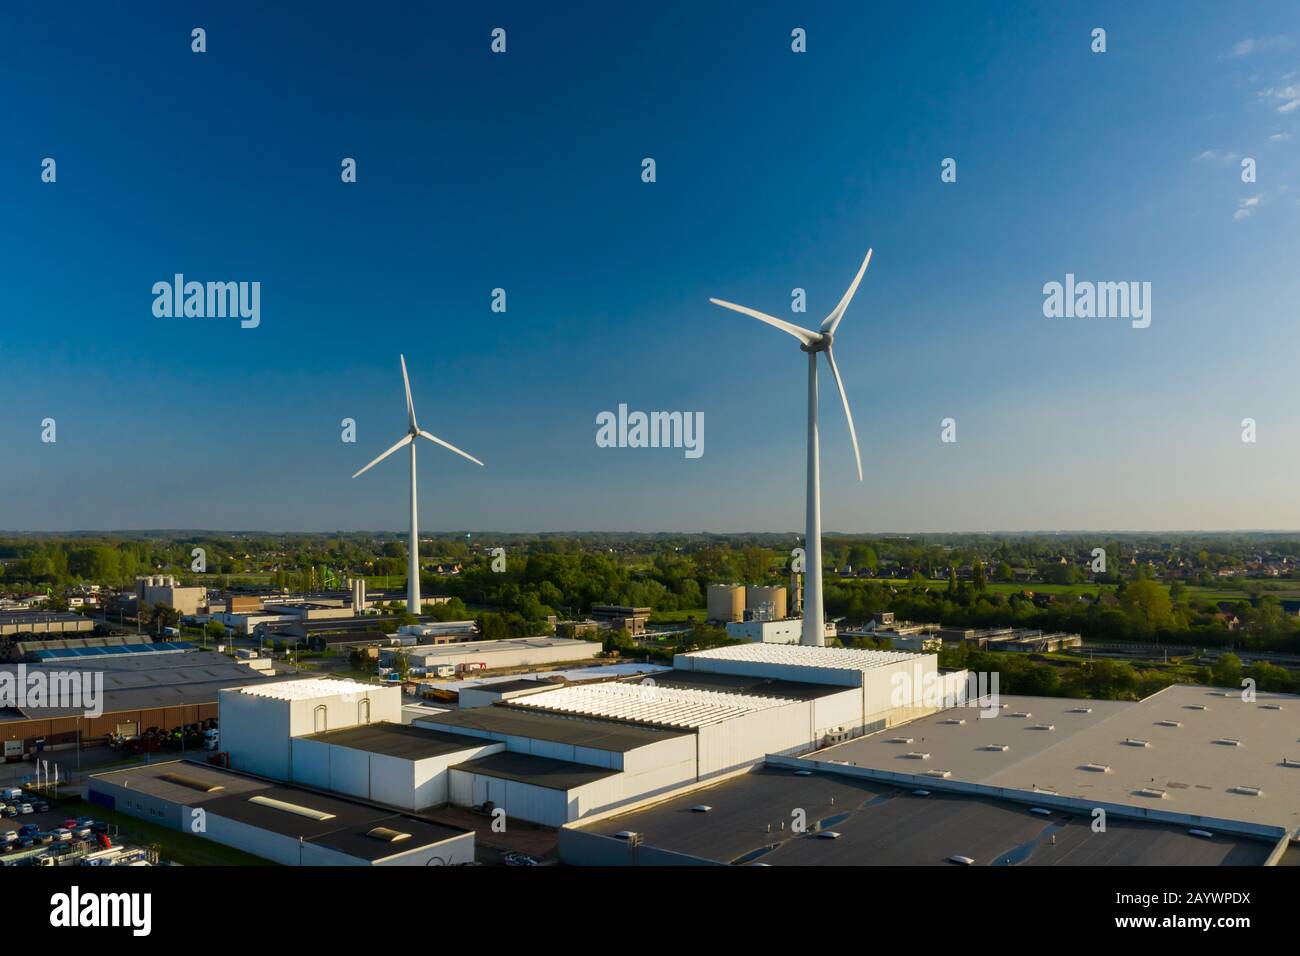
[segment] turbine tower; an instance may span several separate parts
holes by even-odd
[[[844,408],[855,457],[859,482],[863,478],[860,454],[852,417],[842,380],[833,355],[832,343],[839,324],[869,264],[873,252],[869,249],[853,281],[837,305],[823,321],[816,332],[764,313],[714,298],[709,299],[714,304],[752,317],[782,330],[799,340],[801,350],[808,354],[807,467],[805,561],[803,616],[801,645],[820,646],[825,644],[825,625],[823,603],[818,415],[818,353],[824,352]]]
[[[430,433],[419,428],[413,404],[407,371],[403,354],[400,358],[404,384],[409,424],[408,434],[352,476],[356,478],[404,446],[410,445],[410,510],[408,564],[408,588],[407,607],[409,613],[417,615],[421,612],[421,603],[419,573],[416,451],[415,438],[422,437],[455,453],[481,466],[483,462]]]

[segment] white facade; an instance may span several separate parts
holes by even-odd
[[[231,768],[279,780],[292,780],[292,740],[296,737],[381,721],[401,722],[401,693],[399,688],[367,684],[351,681],[307,678],[218,691],[218,700],[221,750],[229,752]]]
[[[504,743],[480,742],[467,737],[464,750],[415,759],[365,751],[320,740],[300,737],[292,740],[292,782],[414,811],[444,804],[449,801],[448,770],[450,766],[504,750]]]
[[[537,637],[452,643],[440,645],[422,645],[380,650],[380,662],[388,667],[399,653],[405,655],[412,666],[427,669],[443,665],[457,666],[479,665],[486,670],[563,663],[593,659],[603,651],[601,642],[549,637]]]

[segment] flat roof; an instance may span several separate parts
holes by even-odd
[[[551,637],[534,637],[530,638],[509,638],[472,641],[420,644],[391,647],[390,650],[425,655],[433,655],[445,653],[462,654],[498,654],[540,649],[580,647],[587,650],[599,645],[595,642],[578,639]]]
[[[506,751],[477,758],[450,768],[497,778],[516,781],[548,789],[566,791],[616,775],[621,771],[529,754]]]
[[[997,718],[980,718],[977,708],[954,708],[820,751],[810,759],[839,761],[876,770],[920,774],[934,770],[948,770],[954,780],[1022,790],[1050,790],[1064,796],[1184,814],[1286,827],[1293,834],[1300,828],[1300,696],[1259,692],[1254,702],[1243,702],[1240,691],[1222,691],[1201,686],[1175,685],[1138,702],[1002,696]],[[909,752],[930,754],[924,759],[906,757]]]
[[[184,806],[201,806],[209,813],[335,850],[372,862],[462,836],[466,831],[342,797],[320,793],[241,774],[234,771],[186,761],[169,761],[91,775],[91,786],[99,780]],[[409,839],[393,843],[366,835],[378,826],[409,834]],[[249,801],[255,797],[266,798],[329,817],[318,819],[275,806]],[[177,782],[177,778],[200,785],[199,789]],[[201,786],[222,787],[209,792]]]
[[[793,666],[855,670],[866,670],[902,661],[915,660],[919,655],[907,652],[871,650],[790,644],[755,643],[715,648],[678,655],[686,658],[779,664]]]
[[[283,681],[283,675],[268,675],[257,672],[247,665],[211,652],[191,651],[182,653],[149,655],[118,655],[36,662],[23,665],[29,674],[40,671],[74,673],[87,670],[102,675],[103,712],[107,713],[217,702],[219,690],[224,689]],[[21,710],[22,719],[46,719],[84,714],[84,708],[64,707],[28,707]],[[17,664],[0,664],[0,671],[16,674]]]
[[[404,724],[381,722],[356,727],[324,732],[305,736],[306,739],[362,751],[413,760],[439,756],[475,748],[483,745],[480,739]]]
[[[851,687],[750,676],[675,670],[648,675],[659,687],[716,691],[798,700],[810,700],[855,690]]]
[[[802,775],[785,768],[761,767],[750,772],[628,813],[612,815],[574,828],[611,837],[628,830],[642,835],[644,845],[727,864],[818,865],[948,865],[951,856],[968,856],[980,865],[1261,865],[1272,850],[1272,841],[1218,834],[1209,839],[1191,836],[1184,827],[1110,818],[1104,833],[1093,833],[1089,813],[1033,814],[1030,805],[979,797],[932,792],[927,796],[914,796],[911,790],[826,772]],[[806,811],[806,830],[800,834],[792,831],[792,807]],[[818,835],[827,831],[840,834],[835,840]]]
[[[295,701],[317,699],[347,694],[366,694],[378,690],[381,686],[345,679],[303,677],[298,679],[277,681],[254,686],[239,688],[239,692],[253,696],[270,698],[286,701]]]
[[[541,679],[536,680],[528,679],[510,679],[480,686],[471,686],[459,688],[463,690],[476,690],[489,691],[495,693],[508,693],[524,691],[536,691],[556,689],[565,686],[564,681],[553,681]]]
[[[528,711],[501,704],[445,712],[420,719],[423,726],[460,727],[497,735],[525,737],[620,753],[680,736],[679,732],[608,721]]]
[[[666,686],[649,680],[639,683],[611,682],[569,686],[509,700],[509,706],[553,712],[569,713],[677,728],[693,728],[720,723],[759,711],[796,703],[795,699],[711,690],[705,690]]]

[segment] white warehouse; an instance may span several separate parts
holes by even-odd
[[[401,723],[401,689],[347,680],[306,678],[259,684],[218,691],[218,712],[221,749],[229,753],[231,768],[279,780],[292,780],[293,738],[327,731],[384,721]]]

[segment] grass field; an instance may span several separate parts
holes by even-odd
[[[191,834],[181,832],[119,813],[79,799],[73,802],[60,803],[59,808],[71,817],[88,816],[117,826],[117,839],[128,845],[147,847],[156,846],[163,861],[189,866],[270,866],[275,864],[263,859]]]

